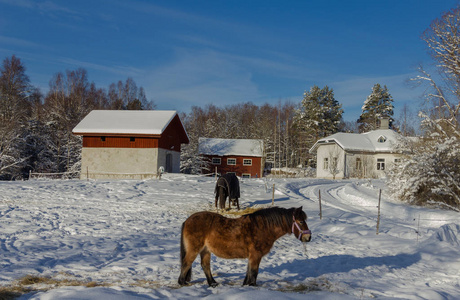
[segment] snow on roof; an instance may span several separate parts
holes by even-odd
[[[263,157],[263,140],[253,139],[231,139],[209,138],[199,138],[199,154],[209,155],[224,156],[236,155],[243,156],[250,156]]]
[[[349,151],[383,152],[392,152],[395,145],[400,135],[391,129],[385,129],[381,130],[376,130],[360,134],[352,133],[336,133],[330,136],[318,140],[310,150],[310,152],[315,152],[320,145],[323,144],[335,142],[342,148]]]
[[[142,134],[157,135],[162,133],[177,114],[177,111],[159,110],[93,110],[71,131],[76,134],[98,134],[102,133],[107,134]]]

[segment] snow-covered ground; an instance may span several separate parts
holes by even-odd
[[[208,287],[197,257],[193,267],[192,285],[180,287],[177,282],[179,271],[179,241],[181,224],[193,212],[213,209],[214,179],[195,176],[166,174],[161,180],[125,181],[36,180],[20,182],[0,182],[0,286],[14,285],[18,279],[28,275],[53,278],[58,281],[94,282],[106,285],[94,287],[78,286],[61,287],[23,295],[20,299],[199,299],[269,299],[273,298],[296,299],[460,299],[460,222],[459,213],[407,206],[382,195],[380,233],[376,234],[378,196],[380,188],[385,188],[381,181],[336,181],[312,179],[246,179],[241,182],[241,206],[271,206],[271,185],[276,184],[275,204],[285,208],[302,206],[309,217],[308,224],[313,233],[312,241],[306,247],[290,234],[279,239],[260,265],[257,287],[242,286],[246,268],[246,260],[228,260],[212,257],[212,269],[216,279],[221,284],[216,288]],[[319,218],[318,195],[321,191],[323,218]],[[46,289],[52,286],[37,283],[35,289]]]

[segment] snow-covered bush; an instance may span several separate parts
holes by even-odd
[[[406,144],[405,149],[411,153],[399,163],[392,166],[388,172],[387,181],[388,189],[394,197],[412,204],[442,207],[460,211],[460,142],[457,138],[453,137],[441,141],[424,139],[410,144]]]

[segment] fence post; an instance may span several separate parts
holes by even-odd
[[[322,210],[321,195],[321,190],[319,190],[319,207],[320,212],[319,214],[321,220],[322,218]]]
[[[376,233],[378,236],[379,232],[379,228],[380,218],[380,214],[381,198],[381,188],[379,191],[378,211],[377,222]]]
[[[275,188],[275,184],[273,184],[272,189],[272,207],[274,204],[274,200]]]

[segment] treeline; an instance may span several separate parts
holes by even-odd
[[[87,71],[81,68],[55,74],[49,84],[49,91],[44,95],[30,83],[30,79],[26,74],[26,69],[20,59],[14,56],[4,59],[0,68],[0,179],[6,180],[27,178],[30,170],[40,173],[78,172],[80,167],[81,138],[73,135],[71,131],[82,118],[93,109],[155,109],[154,102],[147,100],[143,87],[138,87],[132,78],[112,84],[106,89],[96,87],[95,83],[89,81]]]
[[[386,87],[376,84],[366,101],[360,119],[355,122],[344,122],[342,105],[335,98],[333,90],[327,86],[321,88],[317,86],[311,87],[309,91],[305,91],[302,101],[298,103],[287,101],[279,101],[277,105],[266,104],[259,106],[249,103],[238,104],[221,107],[209,105],[203,108],[194,106],[189,114],[183,114],[182,119],[190,139],[190,144],[184,146],[181,157],[181,168],[184,173],[199,173],[202,165],[202,159],[198,154],[198,137],[220,138],[262,139],[264,142],[267,165],[276,168],[315,168],[316,159],[310,155],[309,150],[317,140],[340,131],[356,132],[361,128],[366,131],[376,129],[380,118],[386,117],[393,121],[393,100]]]
[[[72,130],[91,110],[98,109],[132,110],[155,109],[154,102],[147,100],[143,87],[138,87],[132,78],[112,84],[106,89],[96,87],[95,83],[89,81],[87,71],[81,68],[55,74],[49,84],[49,91],[44,95],[31,84],[21,60],[14,56],[5,59],[0,67],[0,179],[18,179],[27,178],[30,171],[37,173],[61,173],[70,172],[76,176],[80,170],[81,138],[72,134]],[[301,102],[281,101],[276,105],[266,104],[259,106],[249,102],[221,107],[210,105],[203,107],[193,107],[190,112],[182,113],[181,117],[190,139],[190,144],[183,147],[181,162],[181,171],[188,173],[199,173],[202,164],[198,152],[198,137],[261,139],[264,141],[266,158],[269,165],[276,168],[315,167],[315,160],[309,155],[309,150],[318,139],[340,131],[354,132],[360,129],[374,130],[378,119],[384,115],[392,119],[393,113],[392,99],[387,89],[376,83],[363,108],[363,113],[357,122],[344,122],[342,105],[335,98],[333,90],[327,86],[321,88],[315,85],[305,92]]]

